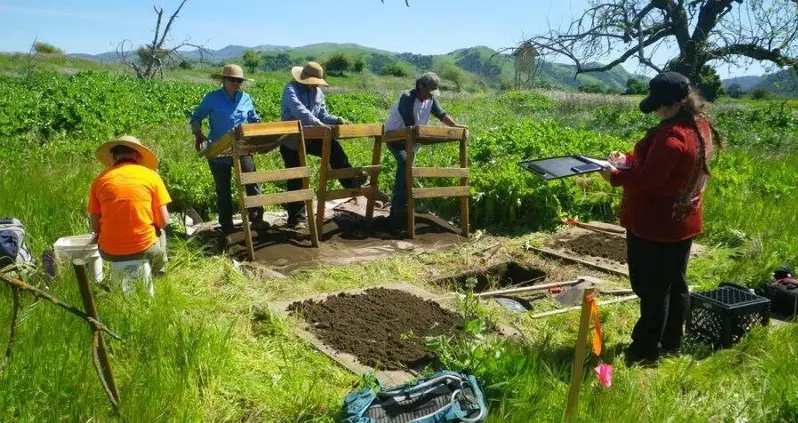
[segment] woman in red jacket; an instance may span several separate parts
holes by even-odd
[[[649,130],[645,137],[636,144],[633,152],[623,155],[616,153],[610,155],[609,160],[613,167],[603,172],[603,176],[614,186],[624,187],[620,216],[621,225],[627,229],[628,266],[632,288],[640,298],[640,315],[632,334],[632,342],[627,351],[627,361],[654,363],[662,354],[677,353],[681,346],[685,309],[688,297],[686,270],[693,237],[702,232],[702,192],[709,172],[707,163],[711,155],[713,143],[719,140],[705,112],[705,105],[690,85],[689,79],[679,73],[669,72],[657,76],[649,82],[649,95],[639,104],[643,113],[655,112],[661,119],[660,124]]]

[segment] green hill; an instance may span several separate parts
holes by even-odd
[[[312,60],[323,61],[334,53],[345,53],[355,58],[360,57],[366,61],[368,70],[378,75],[386,65],[399,64],[411,74],[437,69],[441,64],[448,62],[456,65],[470,74],[472,79],[494,86],[510,86],[514,78],[513,59],[508,55],[484,46],[459,49],[443,55],[423,55],[406,52],[400,53],[366,47],[356,44],[320,43],[293,48],[285,46],[263,45],[252,47],[230,45],[218,50],[211,50],[203,57],[203,61],[214,66],[224,62],[240,60],[246,50],[253,50],[263,53],[268,64],[264,67],[268,70],[280,70]],[[598,84],[611,89],[621,90],[625,87],[627,78],[634,76],[619,66],[610,71],[574,77],[574,66],[546,62],[540,64],[540,70],[536,79],[538,85],[566,89],[574,89],[583,84]],[[96,55],[76,54],[76,56],[106,63],[113,63],[119,60],[115,51]],[[198,51],[188,51],[183,53],[188,59],[197,62],[201,59]]]
[[[760,76],[747,76],[727,79],[723,81],[724,88],[728,89],[728,87],[735,84],[740,86],[743,91],[749,92],[761,88],[766,90],[779,96],[786,97],[798,98],[798,74],[793,70],[782,70],[772,74]]]

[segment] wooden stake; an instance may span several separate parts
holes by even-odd
[[[562,314],[575,310],[580,309],[582,306],[576,306],[544,312],[531,315],[530,318],[534,319],[539,318],[547,317],[555,315]],[[626,296],[607,301],[602,302],[598,302],[597,305],[601,306],[619,303],[634,300],[640,298],[635,295]]]
[[[573,281],[568,281],[544,284],[526,287],[514,288],[478,293],[474,294],[474,297],[489,297],[509,294],[547,290],[551,288],[573,286],[586,280],[584,279],[578,279]]]
[[[375,201],[378,195],[379,189],[379,172],[373,173],[370,178],[370,185],[373,189],[373,194],[369,196],[367,200],[366,217],[368,219],[372,219],[373,217],[375,205]],[[379,166],[381,162],[382,136],[375,136],[374,141],[372,159],[372,166]]]
[[[328,173],[330,165],[331,145],[331,130],[327,130],[321,140],[322,144],[322,150],[319,188],[317,195],[316,227],[319,232],[323,232],[324,218],[325,218],[326,194],[328,186]]]
[[[531,250],[545,257],[556,259],[578,264],[595,269],[623,277],[628,278],[628,274],[614,269],[590,262],[574,257],[567,257],[556,253],[528,245],[527,250]]]
[[[254,248],[250,226],[249,218],[246,199],[246,188],[242,183],[238,182],[237,186],[239,205],[241,212],[243,223],[243,227],[249,260],[254,262]],[[233,146],[233,159],[234,169],[237,181],[242,181],[242,174],[240,161],[240,157],[238,149],[239,140],[234,140],[232,144]]]
[[[467,195],[460,198],[461,206],[461,217],[462,235],[467,238],[469,235],[469,196]],[[460,166],[463,170],[468,168],[467,159],[467,141],[468,131],[464,130],[462,138],[460,142]],[[462,177],[460,180],[460,186],[468,188],[468,177]]]
[[[573,413],[577,409],[579,392],[583,375],[583,369],[587,351],[587,340],[591,310],[591,306],[588,300],[594,293],[594,288],[587,288],[584,292],[582,301],[580,323],[578,331],[574,359],[572,364],[570,385],[567,406],[565,414],[565,421],[571,421],[573,417]]]
[[[312,205],[312,199],[305,200],[305,204],[307,216],[307,222],[312,246],[318,249],[318,230],[314,216]],[[307,166],[306,160],[307,158],[306,148],[303,130],[301,122],[297,122],[299,129],[300,137],[298,142],[299,162],[301,167]],[[309,177],[302,178],[302,189],[310,189]]]
[[[415,239],[415,217],[414,213],[415,209],[414,205],[413,188],[413,178],[412,171],[414,164],[414,153],[415,137],[419,127],[413,126],[408,132],[405,143],[406,153],[406,169],[407,197],[407,229],[411,240]]]
[[[101,334],[96,329],[94,330],[97,350],[97,359],[99,362],[105,387],[112,403],[117,411],[119,406],[119,394],[115,382],[111,366]],[[73,260],[73,266],[77,279],[78,285],[87,315],[95,321],[99,320],[90,285],[85,260],[79,259]]]

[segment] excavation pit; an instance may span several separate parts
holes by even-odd
[[[438,279],[432,282],[436,285],[458,291],[471,290],[478,293],[504,288],[527,286],[542,283],[548,276],[547,272],[540,269],[513,261],[510,261],[485,268],[467,271],[459,274]]]

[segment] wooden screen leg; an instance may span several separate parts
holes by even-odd
[[[369,196],[367,202],[366,218],[371,219],[373,218],[375,203],[379,190],[379,171],[371,175],[370,182],[371,193]],[[379,165],[381,160],[382,136],[376,136],[374,142],[372,160],[372,165]]]
[[[461,215],[462,235],[467,238],[469,235],[469,195],[461,197]],[[460,142],[460,167],[464,169],[468,169],[467,158],[467,131]],[[460,181],[460,186],[468,187],[468,177],[463,177]]]
[[[307,222],[310,234],[310,239],[313,247],[318,248],[318,238],[316,222],[313,210],[312,200],[305,200],[305,204],[307,216]],[[299,159],[300,167],[304,167],[307,166],[306,159],[306,149],[304,137],[301,137],[299,141]],[[309,181],[309,177],[304,177],[302,180],[302,189],[309,189],[310,186]]]
[[[240,159],[238,152],[237,142],[233,142],[233,160],[238,194],[239,206],[243,221],[243,229],[245,236],[245,240],[250,261],[254,261],[254,248],[248,214],[248,210],[245,206],[245,186],[239,182],[242,178]]]
[[[415,239],[415,225],[413,189],[413,180],[412,171],[414,164],[414,153],[415,129],[413,128],[408,132],[408,136],[406,140],[406,171],[407,195],[407,221],[410,240]]]
[[[317,194],[316,228],[322,234],[324,225],[326,202],[326,195],[328,180],[328,172],[330,163],[331,145],[331,139],[329,135],[326,135],[322,140],[322,152],[320,174],[320,183]]]

